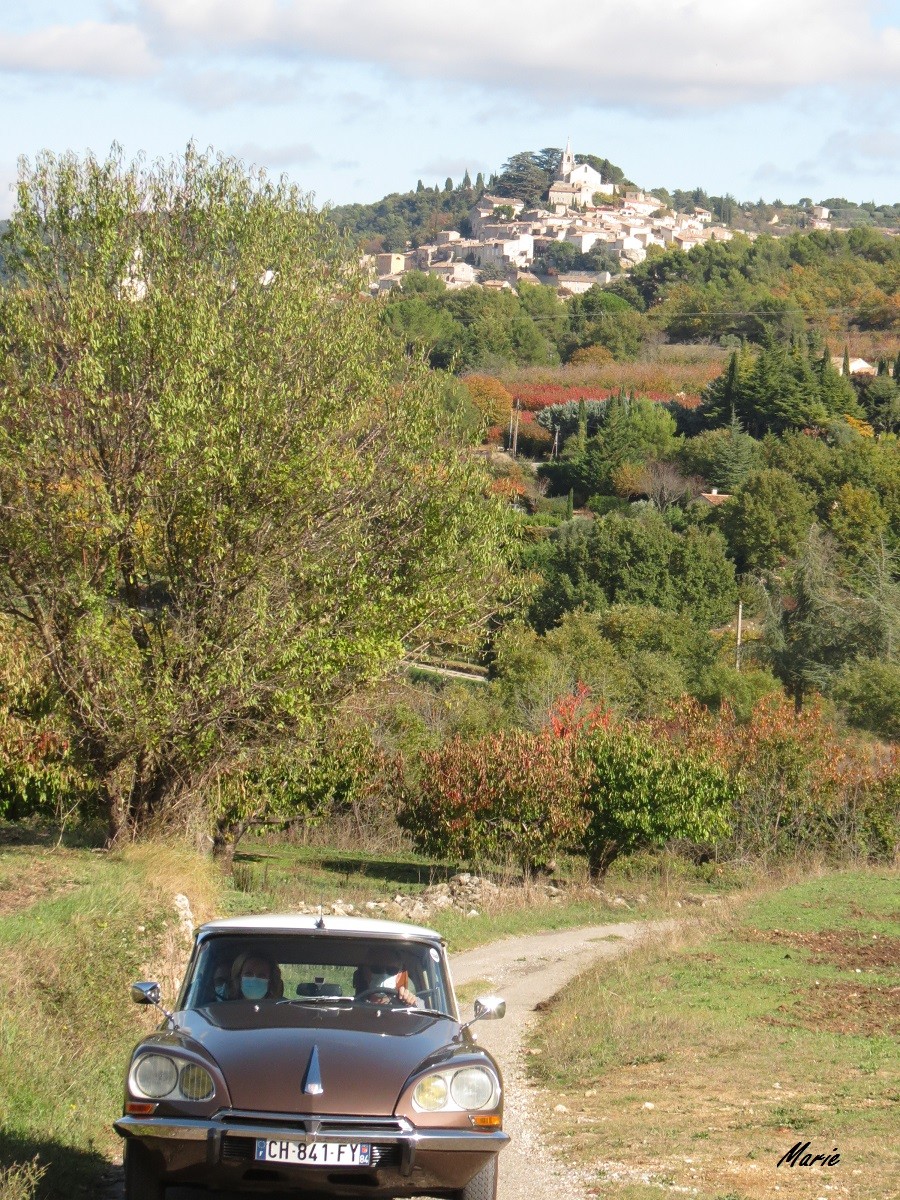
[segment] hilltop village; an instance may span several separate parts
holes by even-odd
[[[373,274],[372,292],[388,291],[401,284],[405,272],[424,271],[441,279],[449,289],[467,288],[478,282],[488,288],[511,288],[523,280],[554,285],[562,296],[585,293],[592,285],[609,283],[614,276],[613,270],[585,271],[546,267],[555,243],[567,243],[580,256],[598,248],[608,251],[608,264],[624,270],[644,260],[649,246],[675,247],[686,251],[711,239],[724,242],[734,237],[731,228],[715,223],[712,212],[696,206],[690,214],[668,209],[660,198],[641,189],[609,182],[590,163],[578,163],[569,142],[561,157],[558,175],[548,190],[546,207],[527,208],[522,200],[484,192],[468,214],[469,237],[454,229],[441,230],[431,242],[407,250],[374,254],[367,259]],[[828,209],[817,205],[809,214],[810,228],[830,228]]]

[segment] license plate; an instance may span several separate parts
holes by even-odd
[[[350,1166],[369,1166],[371,1161],[371,1144],[283,1140],[279,1139],[256,1139],[255,1161],[288,1163],[301,1165]]]

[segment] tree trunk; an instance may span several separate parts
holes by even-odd
[[[613,861],[619,856],[620,848],[615,842],[607,841],[598,846],[592,847],[588,853],[588,862],[590,877],[593,882],[599,882],[604,879]]]

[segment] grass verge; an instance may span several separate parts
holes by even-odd
[[[158,844],[113,855],[22,847],[5,849],[0,857],[0,1160],[4,1165],[1,1196],[8,1200],[31,1194],[74,1197],[91,1193],[96,1179],[120,1145],[110,1123],[120,1113],[122,1077],[129,1051],[138,1037],[156,1024],[153,1014],[128,1002],[128,985],[137,978],[158,977],[171,990],[183,964],[187,942],[178,923],[173,897],[190,881],[191,900],[198,920],[208,915],[215,897],[216,886],[193,856]]]
[[[897,1035],[900,1031],[900,911],[896,871],[846,871],[800,881],[679,931],[668,940],[587,973],[549,1008],[530,1048],[533,1077],[548,1090],[549,1133],[566,1158],[586,1170],[593,1193],[614,1200],[648,1200],[666,1190],[707,1200],[769,1200],[776,1198],[883,1200],[900,1195],[900,1160],[896,1138],[900,1105]],[[808,1154],[839,1153],[840,1161],[832,1166],[776,1164],[795,1144],[809,1142]]]

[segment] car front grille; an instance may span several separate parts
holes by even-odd
[[[352,1135],[358,1141],[363,1134],[367,1139],[389,1138],[409,1132],[411,1128],[409,1122],[393,1117],[378,1117],[333,1115],[313,1116],[302,1114],[288,1114],[232,1110],[218,1114],[217,1120],[229,1127],[250,1127],[261,1130],[269,1129],[289,1133],[294,1132],[313,1136],[329,1134],[336,1135]]]

